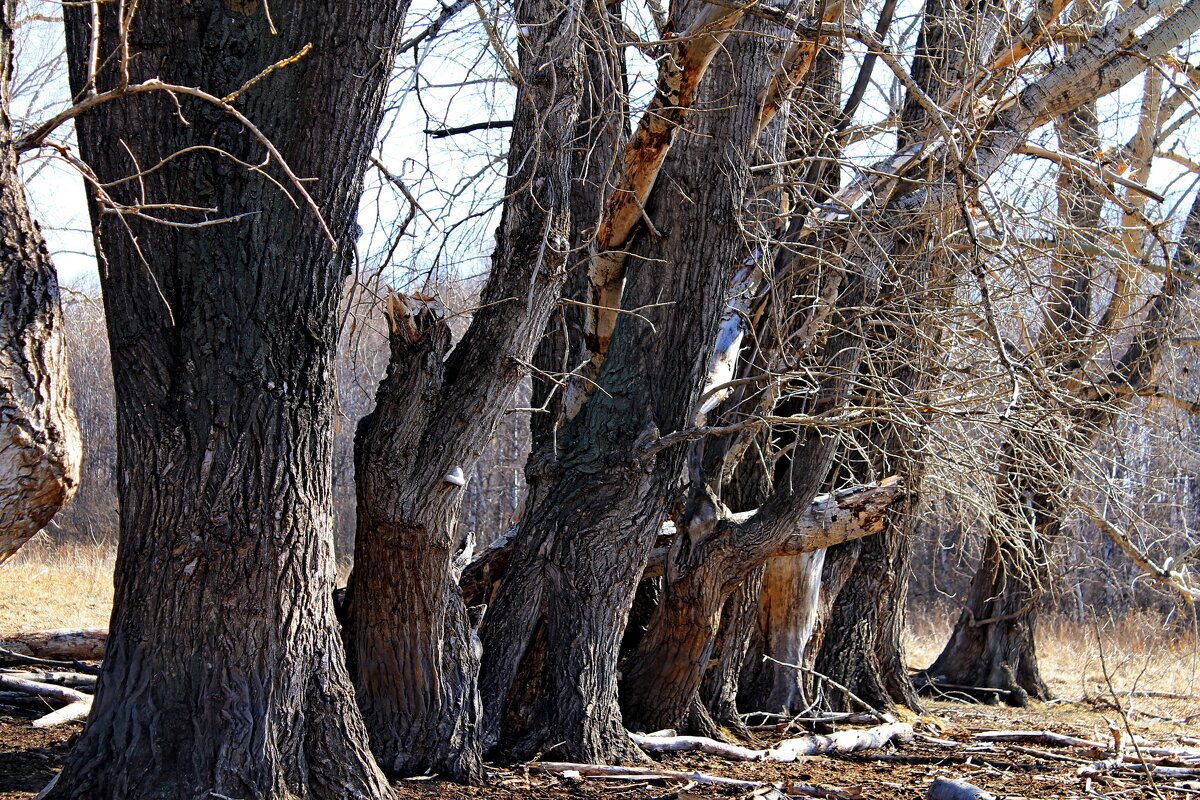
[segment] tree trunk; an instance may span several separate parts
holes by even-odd
[[[761,650],[755,653],[762,661],[754,670],[756,678],[746,689],[746,696],[755,698],[748,709],[774,713],[797,714],[809,707],[810,703],[803,672],[808,644],[816,626],[822,573],[826,551],[822,549],[799,556],[770,559],[767,563],[758,606],[758,623],[762,639]]]
[[[4,92],[0,109],[0,565],[49,522],[77,491],[82,453],[78,423],[72,410],[57,276],[38,225],[31,218],[18,169],[10,107],[14,28],[17,12],[14,0],[4,0],[0,25],[0,91]]]
[[[380,119],[391,55],[397,45],[406,4],[369,1],[352,6],[297,2],[276,11],[272,36],[263,5],[196,2],[143,4],[122,24],[113,5],[101,6],[100,53],[121,54],[116,32],[127,27],[130,78],[197,86],[220,98],[235,92],[263,70],[313,44],[308,55],[241,92],[235,102],[303,178],[327,225],[243,163],[263,163],[262,146],[226,109],[195,99],[153,91],[101,105],[76,120],[82,155],[110,194],[91,196],[116,387],[121,524],[110,635],[91,716],[49,798],[163,798],[223,796],[272,800],[392,797],[372,756],[346,668],[333,608],[334,566],[330,483],[334,412],[332,370],[344,260],[332,252],[329,233],[349,249],[365,163]],[[80,97],[88,91],[93,15],[85,5],[66,9],[71,88]],[[231,221],[199,227],[156,224],[149,203],[173,222],[191,223],[209,218],[180,208],[214,208]],[[114,55],[94,78],[99,92],[121,85],[122,59]],[[138,181],[123,181],[139,163],[145,171]]]
[[[350,596],[350,632],[358,693],[377,757],[389,772],[408,775],[434,770],[471,783],[482,779],[481,712],[477,686],[479,650],[451,564],[462,491],[456,476],[471,473],[505,413],[561,292],[570,253],[573,148],[582,90],[582,48],[579,30],[583,7],[542,0],[522,0],[514,7],[520,35],[518,57],[523,76],[509,149],[507,200],[489,278],[471,325],[447,360],[450,332],[436,305],[398,297],[391,300],[391,361],[373,413],[361,424],[356,444],[359,521]]]
[[[498,594],[483,626],[484,658],[481,676],[488,743],[503,742],[519,755],[552,750],[574,761],[603,762],[639,757],[624,731],[617,701],[617,660],[622,634],[641,573],[668,510],[683,464],[681,448],[643,452],[659,433],[687,427],[706,374],[706,353],[696,348],[713,339],[742,242],[738,216],[747,184],[745,154],[754,126],[757,74],[771,67],[763,36],[738,38],[738,81],[723,60],[714,63],[696,105],[695,123],[672,147],[658,181],[672,190],[653,193],[644,212],[663,227],[634,241],[621,306],[639,313],[620,314],[596,386],[580,412],[557,434],[562,453],[540,503],[528,509]],[[542,687],[533,709],[518,709],[513,689],[534,684]],[[530,643],[544,634],[545,648],[535,651]],[[664,296],[675,301],[669,309],[662,306]]]

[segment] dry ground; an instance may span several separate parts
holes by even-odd
[[[1164,632],[1160,619],[1133,618],[1101,626],[1055,621],[1042,623],[1039,644],[1044,674],[1060,700],[1020,710],[972,705],[947,700],[930,702],[923,716],[912,718],[919,735],[911,745],[852,756],[811,758],[792,764],[732,762],[706,755],[678,754],[657,759],[663,767],[783,785],[812,784],[842,789],[841,798],[920,798],[934,777],[957,777],[1007,798],[1200,798],[1200,780],[1177,778],[1150,781],[1142,774],[1088,777],[1077,774],[1098,755],[1077,750],[1027,745],[982,747],[970,739],[973,732],[1002,729],[1046,729],[1099,741],[1112,741],[1112,729],[1128,729],[1160,745],[1200,744],[1200,650],[1195,633]],[[0,569],[0,634],[19,629],[106,626],[110,603],[113,548],[101,546],[58,546],[39,540]],[[670,781],[562,779],[519,765],[492,769],[487,787],[462,787],[430,780],[397,783],[401,797],[508,800],[588,798],[623,800],[691,800],[708,797],[750,797],[752,792]],[[29,725],[37,712],[0,705],[0,800],[30,800],[59,767],[80,724],[39,731]],[[943,643],[952,621],[945,611],[911,612],[908,650],[914,666],[928,665]]]

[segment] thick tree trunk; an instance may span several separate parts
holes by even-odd
[[[92,199],[116,390],[121,526],[110,634],[91,717],[49,797],[134,799],[224,796],[262,800],[388,798],[392,793],[373,759],[346,668],[332,603],[334,576],[331,498],[333,412],[332,367],[343,264],[313,213],[241,163],[263,163],[261,144],[224,109],[198,100],[152,92],[99,106],[76,121],[82,155],[111,195]],[[352,6],[297,2],[275,11],[273,36],[262,5],[196,2],[143,4],[122,24],[113,5],[101,6],[101,53],[120,54],[115,32],[128,28],[131,80],[159,79],[227,96],[265,69],[311,44],[309,55],[241,92],[236,105],[290,161],[343,247],[349,247],[363,171],[380,117],[390,55],[398,43],[405,4],[369,1]],[[91,8],[66,8],[72,90],[87,93],[92,35]],[[144,203],[210,208],[237,220],[200,227],[160,225],[127,211]],[[121,84],[121,58],[103,61],[95,86],[101,92]],[[167,210],[171,221],[197,222],[204,216]],[[136,165],[160,167],[122,182]]]
[[[354,567],[348,591],[347,647],[359,701],[377,760],[388,774],[411,775],[433,770],[464,781],[482,780],[482,755],[477,731],[481,710],[476,689],[478,656],[459,590],[451,574],[455,512],[462,495],[460,486],[428,473],[446,465],[425,462],[412,442],[419,442],[444,387],[444,357],[450,343],[450,331],[438,312],[424,308],[399,308],[410,301],[393,299],[389,313],[392,355],[387,374],[377,392],[375,409],[360,422],[355,443],[355,471],[358,515]]]
[[[0,22],[0,251],[0,563],[4,562],[49,522],[77,491],[82,452],[78,425],[71,405],[60,298],[57,276],[38,225],[31,218],[18,169],[10,111],[13,34],[17,11],[14,0],[4,0]]]

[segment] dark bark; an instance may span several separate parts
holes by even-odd
[[[581,6],[525,0],[516,5],[516,21],[521,30],[518,54],[523,80],[514,116],[505,207],[489,279],[468,331],[443,364],[451,334],[435,305],[397,296],[390,303],[392,352],[375,411],[362,423],[356,443],[359,520],[350,597],[349,629],[358,693],[377,757],[390,773],[409,775],[434,770],[468,782],[482,780],[481,711],[477,690],[478,648],[451,565],[455,543],[455,523],[463,493],[453,474],[470,474],[499,425],[559,297],[570,256],[572,169],[582,83]]]
[[[210,148],[219,148],[247,163],[262,163],[262,146],[223,109],[197,100],[154,92],[105,103],[76,120],[81,154],[118,204],[172,203],[213,209],[236,220],[205,227],[169,226],[107,208],[95,194],[91,201],[115,377],[121,523],[110,636],[92,714],[52,793],[51,798],[388,798],[392,793],[372,757],[347,671],[332,604],[334,573],[330,479],[334,410],[331,374],[343,266],[318,220],[268,181]],[[366,159],[375,134],[406,4],[371,1],[350,5],[300,1],[274,10],[278,35],[271,35],[262,4],[195,2],[141,4],[128,26],[131,80],[155,78],[225,96],[310,42],[311,53],[241,93],[236,106],[270,138],[308,188],[342,247],[349,247]],[[66,8],[71,85],[79,96],[87,91],[91,32],[89,7]],[[101,54],[119,53],[117,6],[101,5]],[[100,92],[120,85],[120,58],[112,57],[95,80]],[[177,156],[137,181],[114,182],[172,156]],[[205,215],[166,210],[172,222],[198,222]]]
[[[727,64],[720,62],[724,77],[711,76],[702,88],[693,125],[675,141],[646,210],[662,237],[643,234],[632,247],[622,307],[644,309],[637,315],[621,314],[594,391],[580,412],[557,434],[562,454],[543,500],[527,511],[506,575],[482,630],[485,652],[481,682],[490,741],[502,741],[521,755],[552,749],[573,760],[603,762],[637,756],[624,732],[617,702],[617,653],[638,580],[665,516],[682,467],[680,447],[645,456],[638,451],[659,433],[685,428],[705,378],[706,352],[697,348],[714,337],[741,241],[737,218],[747,183],[745,156],[754,125],[757,71],[770,70],[769,45],[758,35],[737,38],[738,82],[729,81]],[[542,695],[520,729],[506,722],[512,689],[533,680],[541,681]],[[536,658],[539,675],[535,680],[521,667],[536,631],[545,625],[545,656]],[[659,306],[664,296],[675,301],[669,309]]]
[[[0,114],[0,563],[4,562],[49,522],[77,491],[82,455],[79,428],[71,406],[59,289],[55,269],[38,225],[31,217],[20,178],[10,109],[14,27],[18,10],[14,1],[5,0],[0,12],[0,91],[4,92]]]

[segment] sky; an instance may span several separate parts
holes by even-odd
[[[399,243],[393,239],[410,210],[408,197],[376,170],[370,170],[358,221],[364,232],[357,245],[362,270],[377,271],[402,290],[438,278],[476,275],[486,271],[504,178],[508,130],[490,130],[435,140],[425,130],[510,118],[514,94],[484,33],[479,11],[491,7],[484,2],[461,11],[431,48],[407,52],[398,63],[376,154],[391,174],[402,181],[419,206]],[[97,274],[82,179],[71,166],[45,151],[23,162],[28,199],[49,243],[64,286],[95,286]],[[69,98],[62,58],[63,36],[58,4],[45,0],[25,0],[25,22],[18,28],[13,118],[40,121],[67,105]],[[1118,120],[1116,126],[1106,126],[1111,143],[1124,142],[1134,131],[1141,86],[1137,80],[1102,103],[1100,117]],[[1052,196],[1052,172],[1048,164],[1025,159],[1008,173],[1024,178],[995,183],[998,192],[1024,192],[1037,182]],[[627,48],[634,111],[651,96],[655,67],[634,48]],[[1151,182],[1155,187],[1172,187],[1164,215],[1181,200],[1192,181],[1180,179],[1182,167],[1160,162]],[[895,138],[887,134],[858,144],[848,157],[864,165],[890,152]],[[863,105],[866,113],[887,107],[886,95],[894,90],[886,68],[877,62],[874,88]],[[406,37],[422,29],[443,6],[436,0],[415,0]],[[628,25],[650,39],[650,26],[638,3],[626,3]],[[894,48],[905,53],[904,41],[915,34],[912,20],[894,25],[890,35]],[[1172,144],[1189,158],[1200,145],[1183,134]],[[915,16],[916,0],[904,0],[897,20]],[[846,88],[856,77],[856,64],[848,59]],[[1052,131],[1047,128],[1039,135],[1053,147]]]

